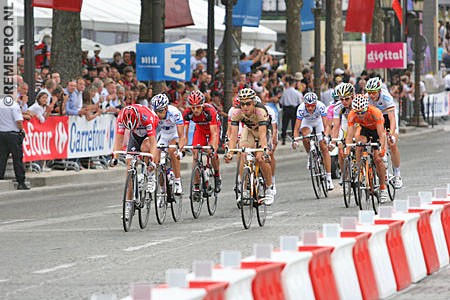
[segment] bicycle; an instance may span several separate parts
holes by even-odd
[[[175,186],[174,181],[175,177],[171,167],[171,160],[168,151],[169,148],[173,148],[178,149],[178,145],[160,145],[156,148],[161,151],[160,157],[160,161],[155,170],[155,189],[154,193],[155,205],[155,210],[157,221],[161,226],[164,223],[167,209],[170,203],[172,217],[175,223],[180,220],[182,213],[182,195],[175,195]]]
[[[130,168],[127,171],[127,176],[124,189],[122,211],[122,220],[124,231],[128,232],[131,226],[132,220],[136,210],[139,210],[139,224],[141,229],[145,229],[148,223],[151,204],[151,193],[147,190],[148,182],[147,164],[139,157],[149,157],[151,160],[153,156],[149,153],[122,151],[114,151],[114,153],[121,154],[125,154],[127,158],[131,158]],[[131,211],[127,204],[128,200],[132,200],[133,203]],[[129,218],[126,218],[127,214]]]
[[[379,179],[377,173],[376,166],[373,159],[373,154],[369,152],[369,148],[377,147],[380,145],[377,143],[363,143],[360,142],[356,143],[347,144],[348,147],[359,147],[363,149],[362,154],[358,163],[357,164],[357,181],[358,199],[360,210],[367,210],[371,208],[373,209],[375,214],[377,214],[379,205],[379,186],[380,188]],[[375,201],[375,197],[377,198]]]
[[[310,146],[310,150],[308,156],[309,167],[312,183],[316,198],[320,199],[322,195],[327,198],[328,194],[328,190],[326,174],[325,169],[323,163],[323,159],[322,154],[320,150],[317,146],[319,143],[318,136],[323,136],[323,134],[312,133],[305,136],[298,137],[293,139],[293,142],[309,138]]]
[[[264,226],[266,220],[267,210],[266,204],[264,202],[266,190],[266,184],[262,172],[260,172],[259,164],[256,163],[256,159],[255,152],[265,152],[266,150],[262,148],[242,148],[240,149],[228,149],[228,151],[248,154],[245,160],[240,162],[245,164],[244,165],[240,189],[240,208],[243,225],[245,229],[249,229],[251,225],[253,212],[254,207],[256,210],[258,223],[260,227]]]
[[[191,176],[190,197],[190,203],[191,209],[194,219],[197,219],[200,215],[203,202],[206,200],[208,212],[210,216],[214,215],[217,207],[217,203],[218,195],[215,191],[214,171],[211,164],[211,155],[206,155],[206,163],[203,163],[203,155],[206,150],[213,150],[213,146],[184,146],[184,149],[198,150],[198,155],[193,168]],[[195,190],[196,182],[198,181],[199,191]]]
[[[390,148],[386,146],[387,150],[385,155],[383,158],[383,162],[385,166],[386,170],[386,177],[385,175],[386,180],[386,184],[390,200],[393,201],[395,200],[396,189],[395,186],[395,180],[394,169],[391,158]],[[387,131],[387,136],[388,139],[390,135]]]
[[[356,205],[359,206],[357,191],[357,167],[356,160],[355,147],[351,147],[350,155],[344,158],[343,165],[343,169],[341,173],[344,199],[344,203],[346,208],[350,206],[352,194],[353,193]],[[340,142],[344,144],[344,149],[349,146],[345,145],[345,140],[339,139],[333,139],[332,141]]]

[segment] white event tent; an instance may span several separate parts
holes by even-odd
[[[139,32],[141,0],[84,0],[81,12],[81,20],[83,30],[90,30],[94,31],[116,33],[125,32],[129,34],[131,40],[135,39]],[[192,15],[195,25],[179,28],[169,29],[165,30],[166,42],[171,42],[179,40],[183,38],[189,38],[206,44],[207,38],[207,22],[208,2],[204,0],[189,0]],[[242,42],[255,47],[264,48],[269,44],[275,44],[277,37],[275,31],[263,26],[256,27],[243,27],[242,38]],[[215,46],[219,46],[223,38],[225,27],[224,23],[225,13],[225,8],[216,5],[215,10]],[[35,27],[39,28],[52,27],[52,9],[36,8],[34,10],[34,19]],[[23,4],[24,0],[16,0],[17,16],[19,26],[23,26],[24,20],[24,9]],[[110,44],[114,44],[113,40]]]

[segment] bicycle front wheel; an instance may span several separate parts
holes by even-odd
[[[124,190],[122,210],[122,220],[124,231],[127,232],[129,231],[132,223],[132,219],[134,214],[134,203],[136,199],[137,179],[136,175],[130,171],[127,176]],[[127,207],[127,202],[132,202],[131,208],[131,212],[129,207]]]
[[[143,179],[142,186],[140,183],[140,189],[139,193],[140,199],[139,220],[139,224],[141,229],[145,229],[148,224],[149,217],[151,205],[151,197],[150,193],[147,189],[148,180],[148,176],[144,174],[146,173],[145,166],[141,167],[144,168],[138,171],[142,172],[144,180]]]
[[[317,199],[320,199],[321,195],[321,181],[320,176],[321,178],[320,168],[318,164],[316,159],[316,155],[314,150],[309,151],[309,155],[308,160],[309,158],[310,173],[313,187],[315,195]]]
[[[254,198],[254,193],[251,170],[249,168],[245,168],[241,180],[241,205],[240,203],[241,209],[241,214],[243,225],[245,229],[249,229],[251,225],[252,219],[253,208],[255,199]]]
[[[375,214],[377,214],[379,209],[379,191],[380,185],[376,167],[374,162],[372,161],[371,161],[369,170],[369,174],[371,197],[372,207],[374,211]]]
[[[259,178],[257,182],[257,189],[255,190],[262,191],[263,191],[264,195],[259,195],[259,192],[258,195],[259,201],[254,201],[254,205],[256,209],[257,218],[259,226],[262,227],[265,225],[267,210],[266,204],[264,203],[264,199],[266,191],[266,184],[264,178],[261,173],[260,175],[259,173]]]
[[[215,191],[216,186],[215,185],[215,177],[211,174],[213,174],[214,171],[211,167],[208,173],[212,175],[210,177],[209,175],[209,185],[206,198],[208,212],[210,216],[213,216],[216,210],[217,206],[218,195]]]
[[[197,219],[200,215],[203,202],[202,198],[202,194],[201,190],[203,185],[202,172],[201,168],[199,164],[196,164],[192,171],[191,177],[190,196],[190,203],[191,209],[194,219]],[[194,183],[197,182],[198,190],[195,189],[196,184]]]
[[[239,178],[240,174],[240,164],[241,158],[240,153],[239,153],[236,158],[237,161],[236,166],[235,182],[234,189],[236,200],[238,199],[240,192],[239,190],[240,186]],[[237,202],[238,209],[240,209],[240,201],[238,202],[237,200],[236,204]]]
[[[365,159],[361,159],[358,165],[358,169],[357,173],[358,179],[358,194],[359,206],[361,210],[368,210],[372,209],[371,192],[370,182],[367,181],[369,175],[367,174],[368,168],[366,168],[366,166],[367,161]]]
[[[342,172],[342,182],[343,190],[344,202],[346,209],[350,206],[352,190],[352,176],[351,171],[352,173],[351,161],[349,157],[348,157],[344,160],[344,164]]]
[[[386,169],[386,181],[385,183],[387,187],[390,200],[393,201],[395,200],[396,191],[395,186],[395,176],[393,176],[394,172],[390,153],[388,152],[385,154],[387,155],[388,165]]]
[[[157,222],[161,225],[164,223],[166,215],[167,209],[167,177],[165,168],[161,166],[158,166],[155,172],[155,190],[154,195],[155,203],[155,207]]]
[[[318,152],[316,157],[317,163],[318,164],[321,176],[320,177],[320,181],[323,194],[326,197],[328,197],[328,186],[326,173],[323,162],[323,157],[321,153],[322,152]]]
[[[181,218],[182,214],[182,195],[175,195],[174,192],[174,185],[173,183],[170,187],[171,207],[172,217],[174,221],[174,222],[178,222]]]

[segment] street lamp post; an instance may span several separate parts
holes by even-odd
[[[391,25],[391,18],[392,12],[391,14],[392,4],[392,0],[380,0],[380,6],[383,10],[385,14],[384,19],[383,17],[384,25],[384,42],[386,43],[390,43],[391,41]],[[385,69],[385,78],[386,82],[390,82],[390,78],[391,78],[389,69]]]
[[[315,8],[312,8],[312,11],[315,17],[314,40],[315,38],[314,47],[314,91],[320,98],[321,86],[321,75],[320,71],[321,63],[321,53],[320,55],[321,47],[321,37],[320,28],[321,6],[321,0],[316,0],[315,4]]]
[[[222,4],[226,5],[226,12],[225,21],[226,27],[225,31],[223,45],[224,43],[224,59],[223,63],[224,67],[224,110],[228,111],[231,106],[232,98],[232,42],[232,13],[233,7],[237,2],[237,0],[222,0]]]
[[[423,118],[421,112],[421,101],[422,103],[420,88],[421,64],[423,59],[424,53],[426,46],[426,40],[420,33],[420,26],[421,22],[420,15],[423,10],[424,0],[415,0],[413,3],[414,10],[416,13],[416,17],[414,21],[415,29],[414,41],[413,46],[415,67],[414,68],[414,99],[415,99],[413,107],[414,107],[414,111],[412,119],[410,125],[418,127],[427,127],[428,125]]]

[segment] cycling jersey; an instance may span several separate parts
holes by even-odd
[[[265,105],[266,108],[271,120],[271,124],[277,124],[278,121],[277,116],[274,110],[274,109],[267,105]]]
[[[395,104],[393,98],[389,92],[385,89],[381,89],[379,95],[379,99],[376,101],[372,101],[372,100],[367,93],[366,96],[368,96],[369,102],[369,103],[379,109],[385,116],[389,110],[394,109],[395,109]]]
[[[156,136],[156,129],[158,125],[159,119],[157,115],[151,110],[147,107],[139,104],[132,104],[133,107],[137,108],[140,118],[140,122],[136,128],[131,132],[135,135],[139,137]],[[117,133],[123,135],[125,132],[125,127],[123,124],[123,115],[124,109],[119,114],[117,120]]]
[[[270,121],[270,117],[268,113],[267,108],[261,103],[257,103],[255,106],[255,110],[253,114],[249,116],[245,115],[241,109],[237,106],[233,111],[231,119],[231,125],[238,126],[240,121],[248,128],[252,130],[256,130],[260,125],[269,127],[271,123]]]
[[[346,131],[348,127],[348,116],[351,110],[351,109],[344,107],[344,106],[340,101],[334,108],[333,114],[334,114],[333,118],[339,118],[341,123],[341,129],[344,131]]]
[[[212,105],[205,103],[202,112],[199,116],[195,116],[191,108],[189,107],[184,110],[183,114],[184,124],[189,126],[190,120],[196,124],[196,128],[205,132],[210,132],[210,125],[216,125],[220,126],[220,123],[216,109]]]
[[[348,126],[350,127],[356,125],[354,124],[359,124],[362,128],[366,128],[370,130],[375,130],[377,129],[377,125],[379,124],[383,125],[384,124],[384,120],[382,112],[377,108],[375,106],[369,105],[369,106],[366,112],[363,116],[358,116],[353,110],[349,113],[348,118]]]
[[[309,113],[305,106],[305,103],[300,104],[297,110],[297,119],[301,120],[305,120],[314,121],[318,119],[322,120],[322,117],[326,117],[327,115],[326,108],[325,104],[318,100],[315,109],[313,113]]]
[[[231,122],[233,111],[237,108],[235,107],[231,107],[228,113],[228,123],[232,124],[231,123]],[[242,131],[243,125],[242,127],[242,123],[239,123],[239,125],[238,134],[240,135]]]
[[[168,145],[170,141],[179,137],[177,127],[179,126],[183,126],[184,124],[183,118],[181,112],[175,107],[171,105],[168,105],[168,108],[165,119],[160,119],[158,127],[158,142],[161,144]]]

